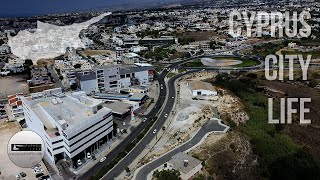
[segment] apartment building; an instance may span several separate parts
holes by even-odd
[[[98,67],[95,69],[98,86],[99,91],[102,92],[116,90],[121,87],[120,86],[118,83],[118,82],[120,78],[119,69],[120,71],[120,66],[109,65],[105,65],[105,66]]]
[[[111,109],[104,107],[102,101],[86,96],[85,92],[63,93],[61,88],[56,88],[33,94],[27,97],[21,97],[27,127],[41,136],[45,143],[45,157],[50,163],[54,164],[61,159],[71,160],[74,165],[77,161],[86,157],[88,153],[91,153],[98,149],[112,137],[113,131],[113,118]]]
[[[22,105],[22,101],[21,101],[20,97],[24,95],[20,93],[16,93],[18,94],[13,94],[8,96],[8,99],[9,109],[11,112],[12,116],[14,119],[23,118],[24,114]]]
[[[96,93],[100,91],[99,90],[97,80],[96,72],[94,71],[80,71],[75,73],[76,83],[77,87],[81,88],[80,89],[88,94]]]
[[[88,94],[90,94],[93,92],[106,92],[110,91],[117,92],[122,88],[126,88],[130,87],[134,85],[148,85],[153,79],[153,66],[150,65],[148,66],[141,64],[136,65],[129,65],[125,66],[111,65],[100,66],[91,71],[87,71],[77,72],[76,75],[77,80],[76,80],[78,88],[84,91]]]
[[[31,80],[27,81],[33,85],[37,85],[46,84],[52,83],[51,77],[48,76],[48,70],[45,68],[33,68],[31,71]]]

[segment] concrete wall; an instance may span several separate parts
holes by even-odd
[[[148,71],[141,71],[139,72],[135,72],[135,78],[139,79],[140,85],[150,84],[149,83],[149,76]]]
[[[204,90],[192,90],[192,96],[198,96],[198,92],[200,92],[202,96],[212,96],[210,95],[216,96],[217,94],[217,92],[216,91]]]
[[[97,80],[95,79],[92,80],[84,81],[81,82],[81,90],[85,92],[86,92],[87,95],[91,93],[92,91],[97,92],[99,92]]]
[[[185,174],[180,172],[181,173],[180,177],[182,177],[180,178],[184,180],[188,180],[190,179],[201,170],[202,166],[200,163],[199,165],[198,165],[190,171],[189,172]]]
[[[131,82],[130,77],[128,78],[123,78],[119,80],[120,86],[122,88],[126,88],[131,86],[132,85]]]

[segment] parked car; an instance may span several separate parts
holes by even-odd
[[[88,151],[87,156],[88,157],[86,158],[91,159],[91,155]]]
[[[154,135],[157,131],[155,128],[153,131]]]
[[[26,173],[22,172],[20,172],[20,176],[22,177],[26,177]]]
[[[3,71],[1,72],[0,73],[1,76],[6,76],[10,74],[10,71]]]
[[[77,165],[80,166],[82,165],[82,163],[80,159],[77,161]]]
[[[143,122],[146,122],[147,120],[147,118],[144,118]]]
[[[106,159],[106,157],[104,157],[101,159],[100,160],[101,163],[105,161]]]
[[[17,175],[16,176],[16,180],[20,180],[21,178],[19,174]]]

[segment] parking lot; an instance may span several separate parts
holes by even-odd
[[[0,170],[1,174],[0,175],[0,179],[9,180],[17,180],[16,175],[20,174],[22,172],[26,173],[26,177],[20,179],[33,180],[38,180],[35,176],[34,170],[30,168],[21,168],[12,163],[7,154],[7,145],[11,137],[16,133],[20,131],[20,127],[18,123],[16,122],[1,122],[0,125],[0,135],[1,133],[0,140]],[[42,171],[43,169],[43,174],[47,175],[48,173],[43,163],[41,163]]]

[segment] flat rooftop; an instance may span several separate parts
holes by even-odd
[[[106,108],[101,108],[103,109],[98,110],[95,115],[92,110],[93,105],[94,107],[103,102],[89,97],[82,99],[81,100],[82,96],[78,97],[73,95],[80,95],[76,93],[66,93],[58,98],[55,96],[45,96],[40,98],[29,100],[30,107],[43,123],[46,126],[48,134],[54,133],[56,130],[55,126],[52,124],[47,114],[53,118],[57,122],[61,120],[65,120],[68,125],[65,131],[72,131],[81,124],[87,121],[93,120],[111,112],[111,110]]]
[[[124,114],[128,112],[129,110],[130,112],[130,107],[133,105],[121,102],[113,102],[111,103],[105,104],[104,106],[112,110],[113,113],[120,114]]]
[[[182,173],[186,174],[190,172],[193,169],[200,164],[201,164],[201,161],[193,157],[182,152],[180,152],[172,157],[172,158],[168,163],[172,164],[174,166],[173,168],[181,172]],[[184,162],[185,160],[188,161],[188,165],[186,166],[184,166]]]

